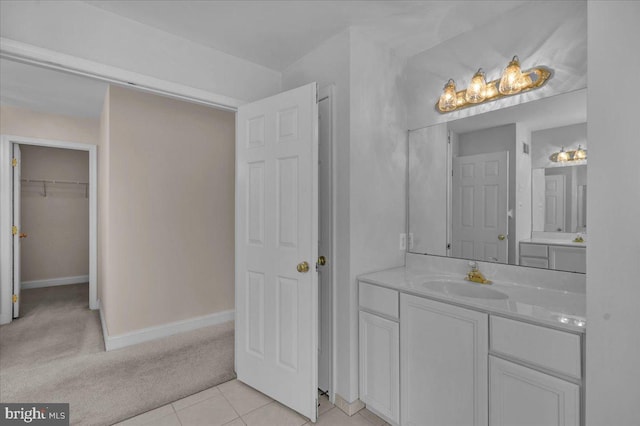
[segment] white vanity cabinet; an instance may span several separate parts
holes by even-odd
[[[580,426],[580,394],[578,385],[538,371],[489,355],[490,365],[490,426],[544,425],[549,426]]]
[[[400,300],[401,358],[402,408],[401,413],[402,425],[487,425],[488,415],[487,396],[488,382],[488,314],[402,293]]]
[[[359,290],[359,382],[360,400],[365,403],[368,409],[395,425],[399,425],[399,391],[400,381],[399,370],[400,366],[399,357],[399,351],[398,292],[368,284],[360,283]]]
[[[368,408],[394,425],[411,426],[451,425],[500,426],[579,426],[583,424],[582,391],[584,376],[583,353],[584,335],[578,330],[508,317],[492,310],[417,294],[360,281],[359,286],[359,324],[360,398]]]
[[[573,272],[586,273],[586,247],[580,246],[573,246],[558,244],[549,244],[525,242],[520,242],[520,266],[527,266]]]
[[[489,416],[491,426],[545,425],[550,426],[580,426],[580,386],[582,375],[581,339],[579,335],[491,315],[490,326],[491,340],[489,362],[490,379]]]

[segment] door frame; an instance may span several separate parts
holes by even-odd
[[[335,373],[335,367],[338,355],[336,349],[337,348],[335,331],[337,326],[335,312],[337,312],[335,294],[337,294],[335,281],[336,271],[335,267],[336,263],[336,231],[337,203],[335,190],[337,182],[336,170],[335,166],[337,161],[336,156],[337,152],[336,145],[336,117],[335,84],[323,86],[318,89],[318,104],[324,101],[330,103],[331,130],[328,137],[329,153],[331,161],[329,168],[330,181],[328,182],[330,195],[330,205],[328,210],[331,216],[329,233],[331,240],[330,244],[331,250],[328,259],[330,263],[328,268],[329,278],[331,284],[329,289],[331,302],[330,307],[330,316],[331,320],[329,325],[330,329],[329,350],[331,357],[329,365],[329,377],[328,394],[330,402],[335,403],[335,393],[334,384],[338,382]],[[319,205],[319,221],[321,216],[320,207]]]
[[[134,86],[137,90],[166,96],[234,112],[244,101],[205,90],[197,89],[180,84],[69,55],[52,50],[0,37],[0,57],[44,68],[51,69],[95,79],[119,86],[128,87]],[[332,244],[333,251],[331,260],[332,288],[332,343],[331,382],[329,392],[331,402],[335,402],[336,367],[338,358],[336,333],[337,325],[336,277],[337,195],[337,112],[335,83],[320,87],[319,93],[324,93],[324,89],[330,88],[330,95],[332,123],[331,139],[332,161],[331,181],[332,203]],[[8,172],[10,184],[10,171],[4,171],[5,158],[10,158],[10,152],[5,152],[4,136],[0,149],[0,266],[5,264],[4,256],[10,256],[11,247],[9,243],[9,253],[5,255],[5,240],[12,241],[5,237],[6,229],[10,229],[11,216],[6,217],[2,210],[5,205],[6,196],[4,187]],[[71,148],[90,151],[90,212],[97,214],[97,174],[96,145],[77,144],[81,147]],[[90,264],[90,283],[96,283],[97,271],[97,227],[97,217],[90,214],[90,233],[93,237],[90,243]],[[3,294],[5,283],[5,267],[0,274],[0,324],[4,324],[4,316],[7,311],[9,318],[6,322],[11,322],[12,303],[6,303]],[[99,309],[97,305],[90,309]],[[92,149],[83,148],[87,146]]]
[[[89,152],[89,307],[93,310],[98,309],[97,282],[97,146],[91,144],[8,135],[0,135],[0,271],[0,324],[10,323],[12,319],[12,304],[11,297],[13,289],[12,284],[13,257],[12,253],[11,222],[13,203],[11,195],[12,187],[12,168],[10,162],[13,144],[40,146],[85,151]]]

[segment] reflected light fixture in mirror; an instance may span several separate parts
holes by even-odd
[[[521,72],[518,56],[514,56],[499,79],[487,82],[483,70],[479,69],[472,78],[468,88],[456,92],[456,87],[453,79],[449,79],[436,105],[436,110],[441,113],[445,113],[509,96],[539,88],[543,86],[552,76],[553,72],[549,67],[540,66]]]
[[[573,159],[576,160],[585,160],[586,158],[586,151],[580,147],[582,146],[580,145],[579,145],[577,150],[574,152]]]
[[[562,147],[560,151],[557,155],[556,160],[558,162],[567,162],[569,159],[569,155],[564,149],[564,147]]]
[[[560,151],[552,154],[549,158],[551,161],[563,163],[575,161],[583,161],[587,159],[587,151],[585,150],[579,145],[577,149],[573,150],[565,151],[563,146]]]

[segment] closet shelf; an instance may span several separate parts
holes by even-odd
[[[88,187],[89,183],[88,182],[61,180],[34,179],[21,179],[21,183],[41,183],[43,186],[43,193],[40,194],[44,197],[47,197],[47,184],[63,184],[80,185],[84,185],[85,193],[85,198],[88,198]]]

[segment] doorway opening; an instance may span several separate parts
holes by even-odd
[[[64,303],[74,301],[88,308],[89,260],[89,153],[83,151],[28,145],[13,144],[15,163],[13,177],[13,223],[19,238],[14,237],[14,282],[20,284],[20,299],[13,304],[13,318],[25,316],[31,308],[39,310],[50,303]],[[69,285],[75,286],[68,288],[58,288]],[[83,300],[75,300],[82,296]]]
[[[58,293],[72,292],[74,297],[84,294],[91,310],[97,309],[97,238],[96,149],[94,145],[39,139],[9,136],[2,136],[1,154],[2,160],[1,214],[2,220],[2,244],[0,248],[4,267],[0,279],[0,291],[2,302],[0,309],[3,324],[21,316],[21,290],[73,285]],[[33,293],[43,293],[43,304],[47,298],[45,289]]]

